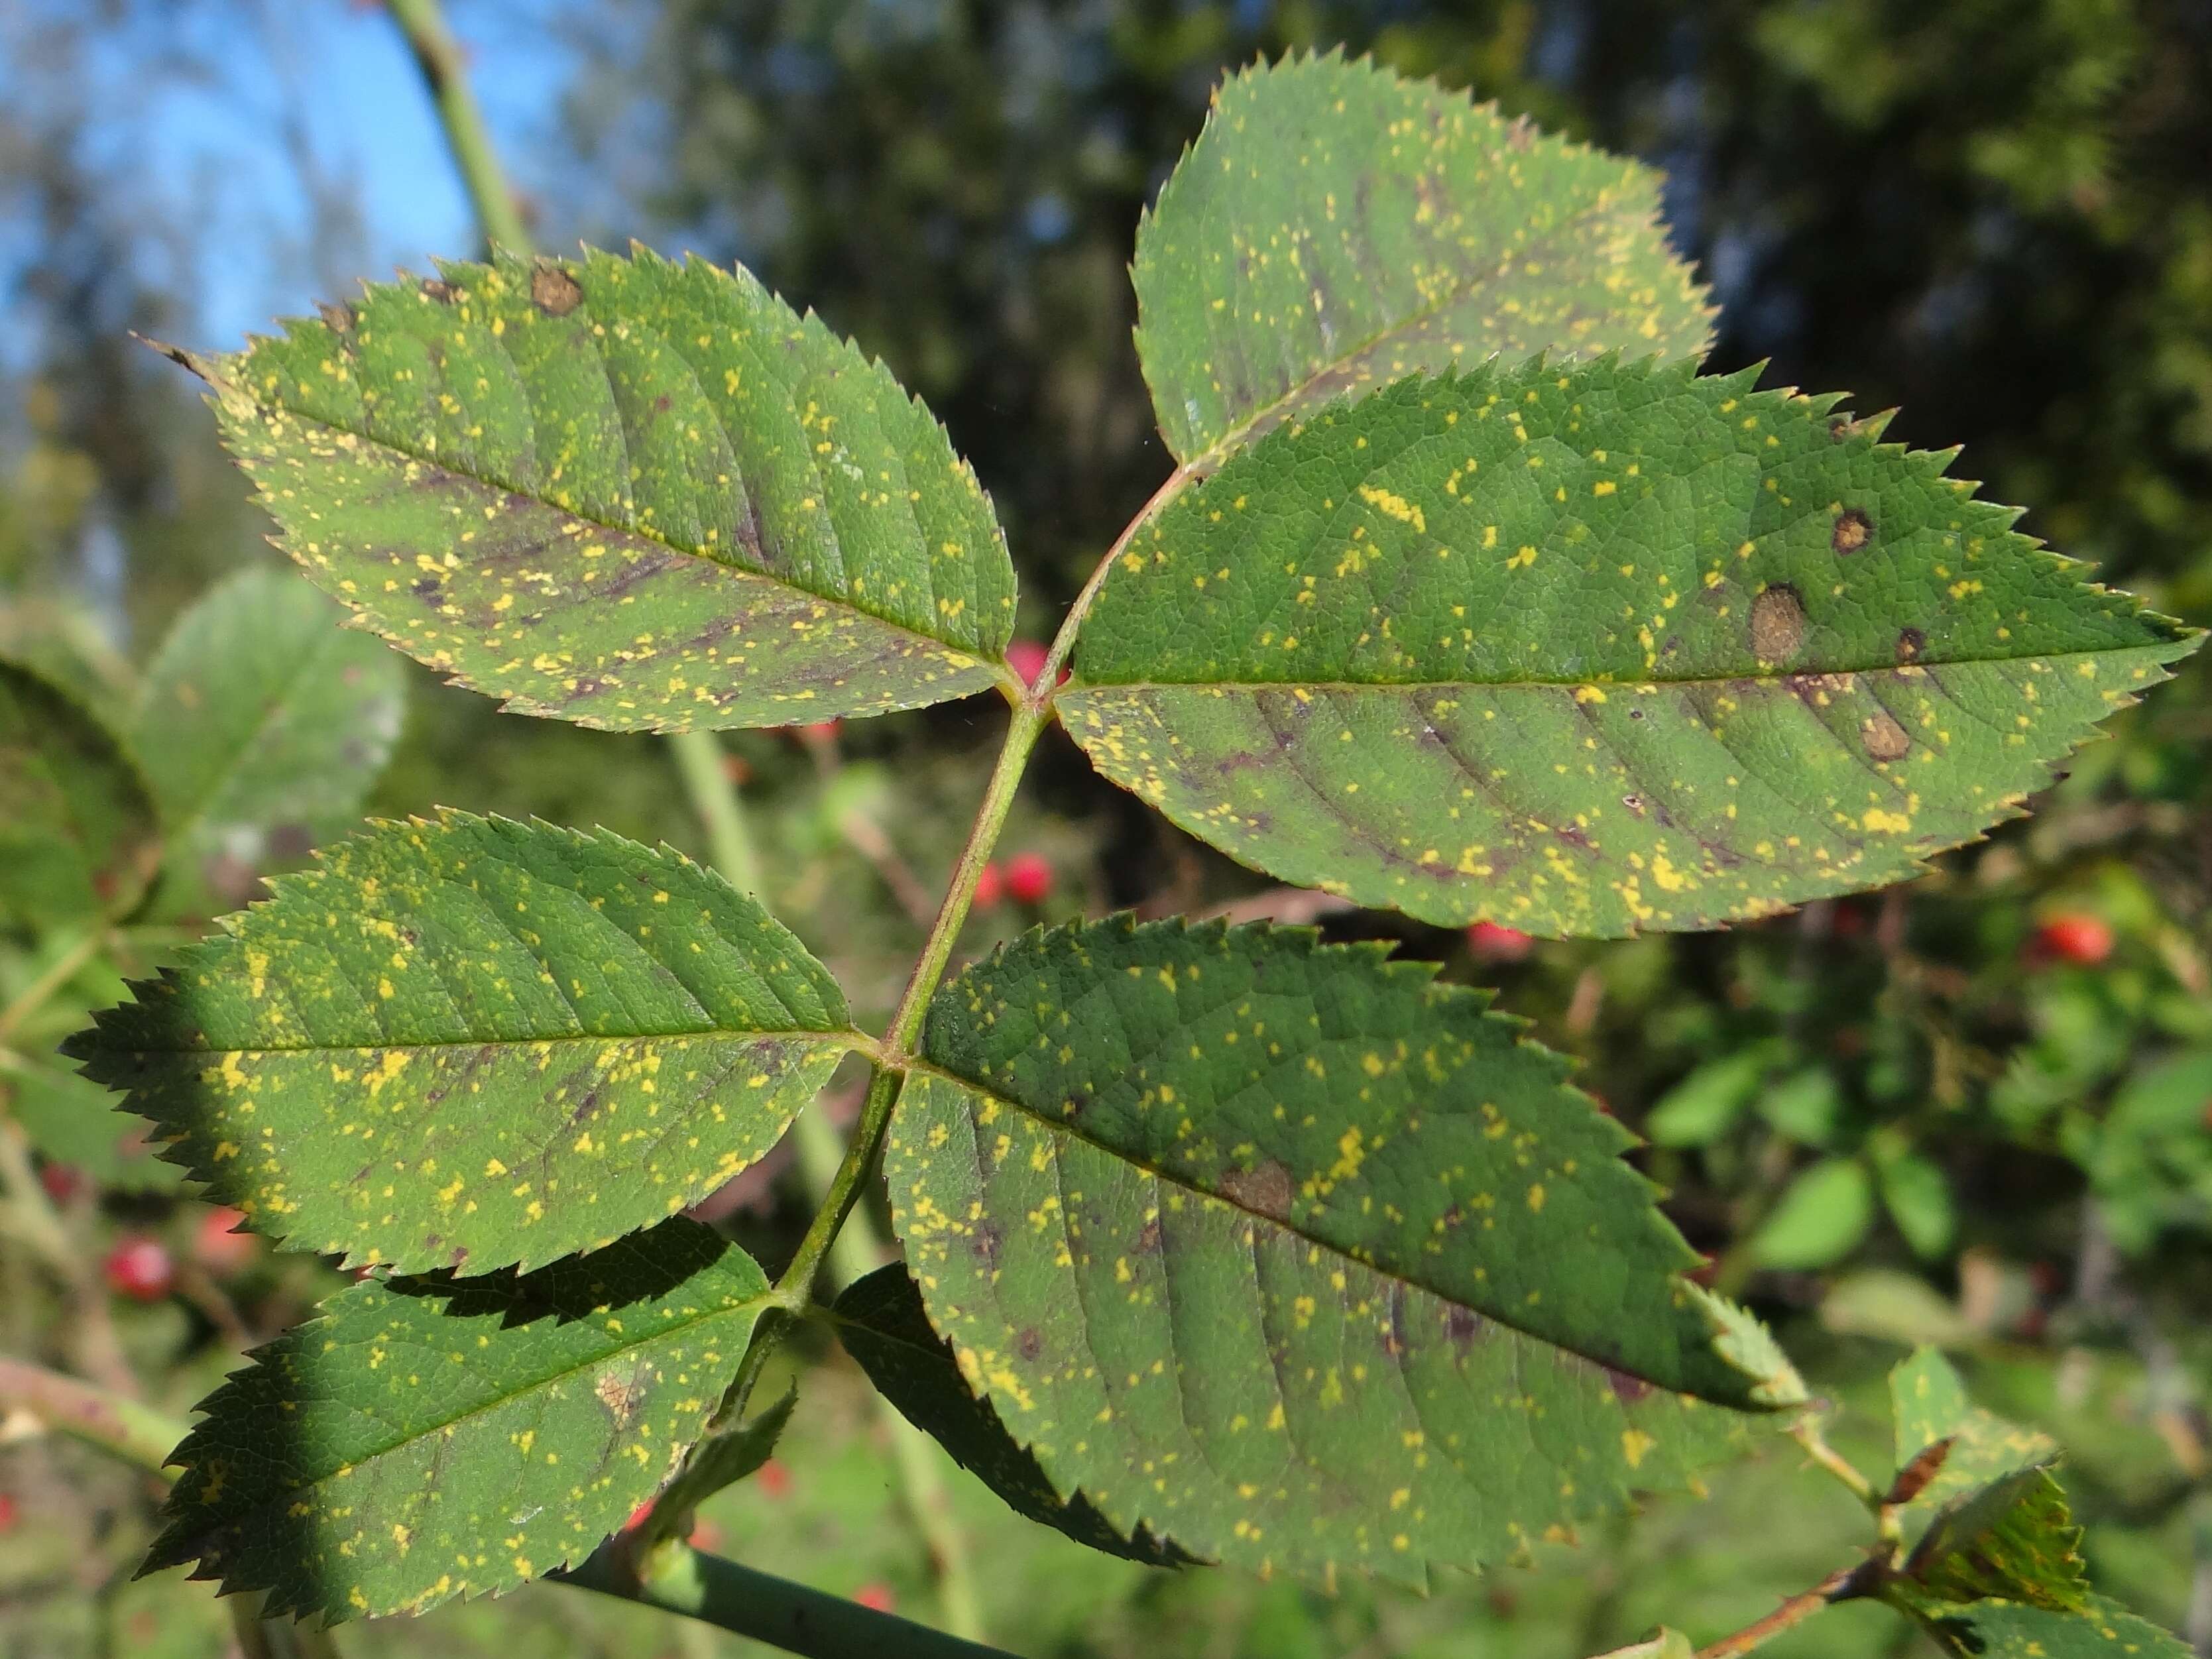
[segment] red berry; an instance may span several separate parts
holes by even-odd
[[[47,1197],[56,1204],[65,1204],[72,1200],[85,1184],[85,1176],[76,1166],[61,1163],[48,1163],[42,1165],[39,1172],[40,1184]]]
[[[979,874],[974,892],[973,907],[978,909],[994,907],[1001,902],[1005,893],[1005,878],[1000,866],[994,862],[986,864]]]
[[[1492,962],[1518,962],[1528,957],[1534,943],[1531,935],[1516,929],[1485,921],[1474,923],[1467,930],[1467,941],[1471,952],[1480,960]]]
[[[125,1239],[108,1253],[102,1265],[107,1284],[117,1293],[146,1304],[163,1300],[170,1292],[173,1279],[173,1266],[168,1251],[158,1240],[143,1235]]]
[[[643,1525],[651,1515],[654,1505],[654,1499],[649,1498],[635,1505],[620,1529],[624,1534],[634,1533]]]
[[[710,1553],[718,1553],[725,1540],[725,1533],[718,1524],[703,1517],[695,1519],[695,1524],[687,1541],[693,1548]]]
[[[18,1510],[15,1499],[11,1494],[0,1493],[0,1534],[9,1533],[15,1528],[18,1519]]]
[[[879,1580],[863,1584],[854,1592],[851,1599],[856,1603],[878,1612],[890,1613],[895,1604],[895,1594],[888,1584]]]
[[[757,1477],[766,1496],[772,1500],[781,1500],[788,1495],[793,1483],[788,1468],[777,1459],[771,1458],[763,1463],[757,1473]]]
[[[842,729],[842,719],[834,719],[826,721],[805,724],[797,727],[798,733],[802,740],[810,744],[824,744],[835,742]]]
[[[1005,884],[1007,893],[1017,903],[1034,906],[1042,902],[1051,892],[1054,880],[1054,870],[1048,861],[1040,854],[1027,852],[1016,854],[1007,860],[1005,874]]]
[[[2039,927],[2034,939],[2035,951],[2041,956],[2081,965],[2095,965],[2106,960],[2113,949],[2114,937],[2111,927],[2101,918],[2084,913],[2068,913],[2051,916]]]
[[[1035,688],[1049,658],[1048,647],[1032,641],[1017,641],[1007,647],[1006,657],[1007,663],[1025,683]],[[1063,665],[1055,677],[1055,685],[1065,684],[1070,677],[1068,669]]]
[[[246,1216],[238,1208],[226,1206],[212,1207],[202,1217],[194,1233],[191,1253],[195,1261],[207,1272],[220,1278],[232,1274],[249,1265],[258,1253],[258,1242],[246,1228]]]

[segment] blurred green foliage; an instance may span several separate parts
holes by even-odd
[[[1139,210],[1198,127],[1218,71],[1261,54],[1340,42],[1669,169],[1669,219],[1723,307],[1716,368],[1771,358],[1772,380],[1903,407],[1890,437],[1967,447],[1960,471],[2032,509],[2023,526],[2192,623],[2212,623],[2212,17],[2198,0],[591,0],[563,14],[595,51],[555,122],[570,152],[522,173],[642,183],[623,217],[594,224],[547,187],[540,228],[737,258],[884,358],[945,419],[1005,514],[1024,586],[1022,634],[1040,637],[1110,537],[1168,470],[1132,353],[1126,263]],[[2172,1628],[2212,1625],[2207,1388],[2212,1382],[2212,672],[2201,659],[2081,756],[2035,812],[1910,886],[1715,935],[1538,947],[1522,961],[1474,960],[1456,936],[1376,915],[1326,915],[1333,932],[1401,937],[1585,1059],[1584,1083],[1654,1142],[1643,1161],[1721,1285],[1748,1295],[1846,1417],[1839,1444],[1879,1474],[1886,1437],[1879,1376],[1903,1341],[1952,1345],[1990,1406],[2057,1436],[2099,1584]],[[120,280],[96,173],[3,122],[0,163],[53,226],[31,273],[50,317],[39,356],[0,388],[0,640],[118,710],[170,618],[210,580],[258,558],[261,532],[191,394],[121,331],[164,325],[164,301]],[[960,1486],[999,1641],[1024,1651],[1085,1656],[1580,1656],[1668,1620],[1709,1638],[1848,1559],[1854,1516],[1783,1447],[1686,1504],[1420,1604],[1354,1588],[1335,1602],[1221,1574],[1159,1575],[1077,1555]],[[739,733],[727,745],[762,839],[772,906],[836,971],[864,1018],[891,1000],[981,783],[995,714],[963,706],[848,726],[831,742]],[[224,1629],[197,1586],[122,1583],[147,1528],[134,1482],[42,1443],[0,1449],[0,1486],[55,1521],[0,1538],[0,1649],[28,1653],[216,1652]],[[409,728],[370,805],[386,815],[445,804],[588,823],[701,849],[661,746],[512,718],[411,668]],[[849,1367],[823,1353],[777,1466],[713,1507],[730,1553],[847,1594],[871,1583],[927,1618],[930,1578]],[[1054,738],[1001,845],[1046,854],[1059,878],[1044,905],[988,909],[963,945],[1120,903],[1161,913],[1229,903],[1305,916],[1103,785]],[[689,1651],[652,1617],[544,1587],[437,1615],[438,1650]],[[153,1396],[181,1411],[234,1362],[238,1330],[191,1297],[118,1311],[129,1353]],[[63,1356],[64,1302],[21,1252],[0,1241],[0,1347]],[[66,1209],[93,1254],[127,1228],[190,1240],[198,1206],[114,1188]],[[262,1259],[225,1289],[251,1331],[274,1330],[328,1285],[314,1263]],[[1778,1659],[1922,1650],[1883,1613],[1844,1608],[1772,1644]],[[805,1206],[750,1190],[732,1222],[766,1260],[788,1250]],[[37,976],[52,940],[0,940],[0,1004]],[[2087,917],[2109,932],[2108,954],[2071,960],[2045,925]],[[104,962],[69,987],[68,1016],[113,991]],[[404,1650],[423,1635],[394,1628],[358,1645]]]

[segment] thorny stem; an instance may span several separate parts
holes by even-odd
[[[492,245],[524,256],[532,252],[532,241],[489,138],[467,75],[463,53],[446,22],[440,0],[386,0],[387,9],[402,32],[434,98],[447,140],[485,236]]]
[[[1812,1589],[1785,1600],[1773,1613],[1711,1645],[1698,1650],[1693,1659],[1736,1659],[1831,1606],[1844,1601],[1864,1598],[1875,1593],[1888,1572],[1887,1563],[1875,1557],[1852,1568],[1839,1571]]]

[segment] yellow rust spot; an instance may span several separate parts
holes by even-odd
[[[1425,533],[1425,518],[1420,507],[1386,489],[1378,487],[1364,485],[1359,487],[1358,493],[1362,499],[1392,518],[1411,525],[1417,532]]]

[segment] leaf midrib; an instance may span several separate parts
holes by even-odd
[[[872,1056],[880,1054],[880,1044],[857,1029],[706,1027],[672,1030],[601,1034],[574,1033],[546,1037],[458,1038],[387,1042],[279,1044],[249,1047],[186,1047],[100,1046],[90,1054],[185,1057],[235,1056],[240,1058],[294,1054],[350,1054],[466,1048],[535,1048],[567,1044],[611,1044],[696,1038],[726,1038],[758,1041],[808,1039]]]
[[[604,1365],[608,1360],[709,1322],[748,1313],[756,1319],[779,1302],[772,1286],[734,1306],[725,1306],[659,1329],[633,1342],[626,1342],[599,1355],[539,1377],[521,1387],[358,1455],[343,1467],[356,1469],[523,1397]],[[318,1489],[338,1476],[334,1469],[313,1476],[220,1520],[209,1522],[201,1531],[235,1526],[246,1517],[279,1503],[295,1500],[301,1492]],[[297,1328],[302,1335],[313,1332],[319,1321]],[[214,1425],[211,1418],[191,1438]]]
[[[305,426],[346,437],[446,477],[507,495],[520,496],[574,521],[709,564],[735,580],[757,581],[848,611],[934,650],[957,652],[981,665],[1003,665],[1003,660],[969,647],[921,632],[910,625],[878,613],[846,593],[823,593],[794,581],[717,558],[704,550],[677,544],[641,526],[618,524],[551,500],[536,487],[512,483],[495,476],[460,470],[435,457],[383,436],[341,423],[280,401],[273,403],[247,393],[256,410],[277,411]]]
[[[1808,665],[1787,671],[1632,679],[1579,677],[1477,680],[1360,680],[1289,678],[1277,680],[1194,679],[1072,680],[1057,693],[1061,698],[1087,691],[1218,690],[1250,692],[1297,690],[1350,693],[1435,690],[1491,690],[1591,689],[1633,694],[1648,689],[1737,686],[1747,682],[1763,686],[1780,686],[1795,680],[1861,676],[1911,677],[1912,672],[1953,666],[1984,666],[2028,661],[2065,662],[2170,649],[2179,654],[2191,648],[2190,640],[2147,640],[2133,643],[2055,651],[1923,659],[1909,664],[1889,662],[1869,666]]]
[[[1181,466],[1182,471],[1202,474],[1213,469],[1246,442],[1254,430],[1307,394],[1322,380],[1368,354],[1389,338],[1444,313],[1504,275],[1513,262],[1547,252],[1565,235],[1600,213],[1600,206],[1595,201],[1558,225],[1546,236],[1528,243],[1451,291],[1449,296],[1425,309],[1407,313],[1360,341],[1243,422]],[[1714,308],[1705,305],[1706,349],[1711,345]],[[1707,285],[1692,282],[1689,287],[1693,300],[1711,292]],[[1599,153],[1587,146],[1571,146],[1594,155]],[[1484,361],[1501,356],[1493,350]],[[1706,351],[1696,354],[1701,362]]]
[[[278,718],[290,708],[294,697],[320,665],[331,641],[343,637],[330,632],[304,653],[284,678],[276,694],[271,696],[245,738],[219,768],[212,781],[168,834],[173,843],[182,847],[208,819],[216,804],[241,774],[248,759],[278,723]]]
[[[1378,1262],[1363,1260],[1341,1244],[1320,1237],[1291,1222],[1253,1209],[1221,1193],[1085,1133],[1063,1119],[1054,1117],[951,1071],[917,1058],[905,1062],[909,1075],[931,1077],[951,1085],[977,1098],[1002,1104],[1051,1131],[1098,1151],[1127,1166],[1180,1191],[1220,1204],[1391,1282],[1449,1304],[1466,1308],[1545,1348],[1571,1353],[1583,1362],[1624,1372],[1672,1395],[1680,1391],[1668,1383],[1528,1328],[1509,1316],[1420,1282]]]

